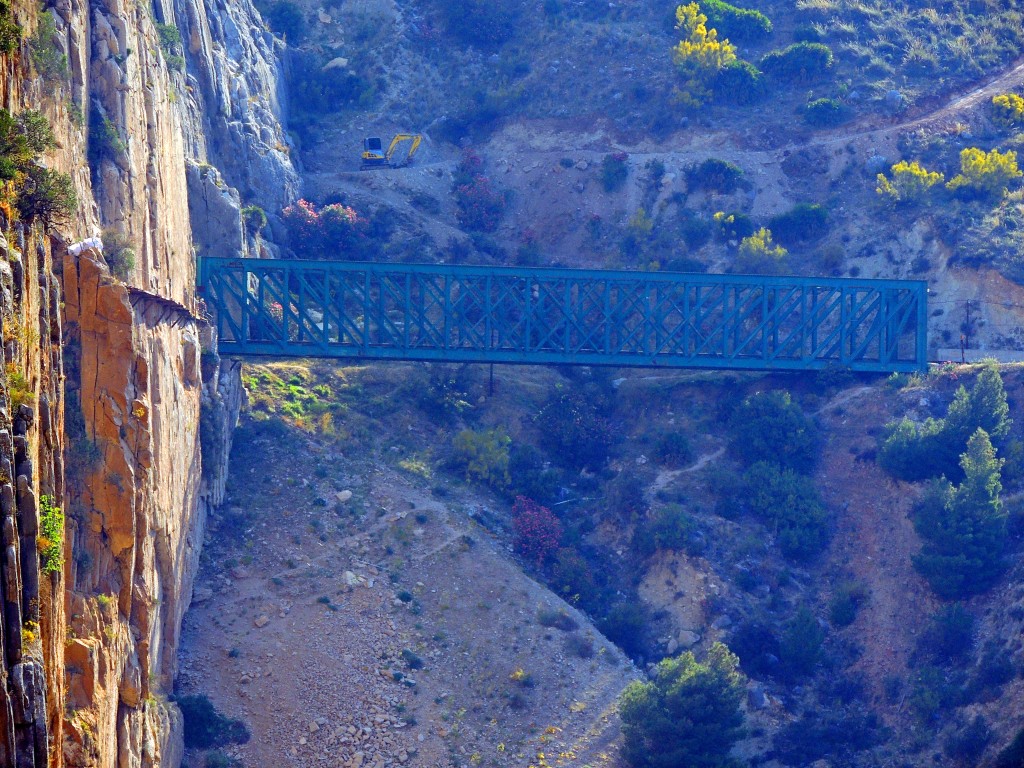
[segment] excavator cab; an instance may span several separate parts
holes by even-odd
[[[377,137],[368,137],[363,140],[364,150],[362,154],[362,168],[385,167],[389,164],[385,155],[381,138]]]
[[[385,152],[381,139],[377,137],[368,137],[364,139],[364,150],[362,154],[362,169],[387,167],[394,168],[403,167],[410,164],[422,141],[422,134],[396,134]],[[411,142],[408,151],[404,157],[396,162],[395,157],[398,147],[407,141]]]

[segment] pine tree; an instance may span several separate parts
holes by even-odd
[[[938,481],[914,515],[915,528],[924,541],[921,553],[914,558],[915,566],[941,598],[951,599],[977,594],[991,587],[1005,569],[1003,554],[1005,550],[1007,516],[999,497],[1002,488],[1000,474],[1003,461],[998,458],[987,433],[980,427],[971,437],[960,463],[965,478],[958,487],[944,481]]]
[[[742,732],[743,715],[740,706],[744,692],[743,680],[737,669],[739,660],[723,643],[714,643],[704,663],[698,662],[691,651],[659,662],[652,682],[634,682],[621,694],[620,711],[625,739],[623,754],[634,768],[714,768],[731,765],[727,754]]]
[[[996,366],[990,365],[980,373],[970,391],[960,385],[943,419],[928,419],[920,425],[905,419],[888,424],[888,434],[879,452],[878,459],[881,466],[887,471],[903,480],[916,481],[943,475],[949,480],[958,481],[963,477],[960,459],[971,436],[980,428],[998,445],[1007,435],[1012,424],[1002,379]]]

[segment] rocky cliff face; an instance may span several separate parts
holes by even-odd
[[[63,601],[64,581],[61,550],[63,479],[62,323],[60,313],[61,289],[53,274],[48,244],[37,229],[15,228],[6,216],[1,216],[2,229],[15,237],[13,244],[0,236],[0,317],[3,333],[3,385],[0,389],[0,522],[3,544],[0,554],[0,616],[0,765],[22,768],[59,764],[64,688],[62,671],[65,628]]]
[[[57,35],[43,43],[68,59],[68,73],[43,79],[28,66],[28,46],[6,62],[0,94],[13,113],[29,107],[46,112],[60,144],[47,163],[72,173],[81,203],[77,217],[52,239],[5,222],[4,230],[21,234],[14,246],[0,245],[0,294],[5,363],[13,365],[6,397],[0,397],[0,514],[2,525],[3,622],[0,631],[5,663],[0,666],[0,766],[178,766],[182,753],[180,715],[166,697],[172,686],[180,623],[191,596],[208,506],[221,502],[230,434],[242,395],[237,365],[221,363],[195,297],[195,250],[234,255],[248,250],[239,208],[245,202],[276,210],[296,193],[297,181],[278,120],[280,100],[274,44],[249,2],[207,4],[199,0],[149,6],[113,0],[59,0],[52,8]],[[40,567],[40,510],[58,506],[67,510],[66,563]],[[68,249],[68,243],[103,232],[109,251]],[[35,7],[23,2],[17,17],[28,32],[38,24]],[[67,487],[63,460],[65,411],[67,416]],[[181,50],[171,31],[181,30]]]

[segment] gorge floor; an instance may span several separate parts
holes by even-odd
[[[246,721],[252,734],[250,742],[225,749],[244,766],[411,766],[526,765],[540,753],[599,765],[610,764],[618,720],[608,714],[621,690],[636,673],[627,660],[570,607],[524,573],[487,527],[495,523],[485,502],[463,487],[442,498],[432,496],[423,479],[391,466],[394,454],[386,444],[373,456],[294,432],[285,439],[255,437],[246,448],[263,456],[259,467],[232,460],[236,487],[231,504],[210,525],[194,602],[184,621],[178,695],[205,694],[225,715]],[[193,750],[190,765],[200,766],[205,758]]]

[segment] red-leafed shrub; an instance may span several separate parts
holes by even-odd
[[[290,245],[298,257],[312,259],[356,257],[367,234],[367,220],[360,217],[353,208],[337,203],[327,205],[318,210],[316,205],[301,198],[295,204],[287,206],[282,212],[282,218],[288,231]]]
[[[483,161],[473,150],[466,150],[454,175],[453,188],[457,209],[457,218],[461,226],[470,231],[491,232],[496,230],[504,214],[507,202],[504,194],[495,190],[490,180],[483,172]]]
[[[539,567],[558,550],[562,534],[561,523],[551,510],[523,496],[518,496],[513,507],[514,549],[523,557],[534,560]]]

